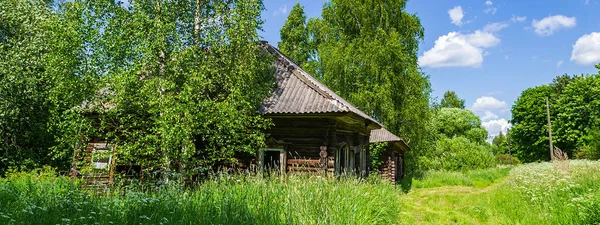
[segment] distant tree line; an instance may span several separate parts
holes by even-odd
[[[590,75],[564,75],[556,77],[550,84],[525,89],[512,107],[512,122],[513,126],[510,133],[512,150],[518,158],[526,162],[550,160],[546,104],[545,99],[549,98],[550,116],[552,123],[552,131],[553,145],[563,150],[572,158],[600,159],[600,77],[597,73]],[[600,63],[596,68],[600,69]]]

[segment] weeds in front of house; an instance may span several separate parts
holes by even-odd
[[[98,194],[80,188],[80,184],[64,177],[57,177],[52,170],[40,170],[30,173],[14,173],[0,180],[0,224],[388,224],[395,223],[399,209],[399,191],[393,186],[375,179],[367,181],[355,179],[330,179],[314,176],[263,177],[243,175],[228,175],[216,176],[199,184],[195,187],[188,188],[177,185],[167,185],[151,190],[132,185],[102,194]]]
[[[139,185],[130,185],[102,194],[97,194],[80,188],[81,184],[64,177],[57,177],[52,170],[40,170],[29,173],[12,173],[5,178],[0,179],[0,224],[399,224],[598,224],[600,220],[600,161],[573,160],[564,162],[525,164],[513,167],[476,170],[462,173],[446,172],[431,172],[418,179],[412,177],[413,187],[408,194],[404,194],[395,187],[373,177],[367,180],[351,179],[332,179],[315,176],[266,177],[243,175],[218,175],[191,188],[173,185],[150,188]]]

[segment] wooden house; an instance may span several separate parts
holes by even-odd
[[[342,98],[309,74],[274,47],[267,43],[262,43],[263,47],[275,56],[277,87],[272,96],[265,100],[259,111],[264,117],[272,119],[274,125],[269,132],[271,138],[268,143],[268,148],[260,149],[257,156],[258,168],[278,168],[281,172],[296,173],[321,173],[330,175],[339,174],[353,174],[364,175],[368,174],[369,160],[369,138],[371,131],[383,127],[378,122]]]
[[[333,176],[347,174],[366,176],[369,172],[370,163],[369,146],[373,139],[373,130],[378,130],[382,128],[381,124],[342,98],[309,74],[274,47],[264,41],[260,46],[275,56],[275,75],[277,79],[277,87],[272,96],[266,99],[258,110],[263,116],[272,120],[275,125],[268,131],[269,137],[266,148],[259,149],[256,155],[236,153],[237,163],[229,166],[243,169],[277,171],[284,173],[302,173],[321,174],[325,176]],[[141,169],[136,166],[132,172],[132,165],[125,168],[112,165],[114,158],[101,159],[109,163],[103,163],[93,159],[86,159],[92,164],[112,172],[115,168],[127,171],[131,174],[138,173]],[[100,142],[88,143],[87,152],[107,151],[101,146],[107,146],[107,142]],[[392,142],[391,147],[402,146],[395,156],[399,156],[404,150],[409,149],[405,142],[397,146],[395,138]],[[74,166],[73,171],[78,170]]]
[[[381,177],[388,180],[393,183],[400,180],[404,175],[404,153],[411,150],[411,149],[404,140],[395,135],[384,128],[380,128],[382,129],[371,130],[370,143],[375,143],[386,142],[387,144],[385,151],[383,151],[381,157],[384,161],[381,167],[377,168]]]

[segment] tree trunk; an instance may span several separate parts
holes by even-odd
[[[196,0],[195,20],[194,21],[194,45],[197,49],[198,51],[200,48],[200,40],[199,42],[200,36],[200,29],[201,29],[200,25],[200,21],[201,11],[203,3],[202,0]]]

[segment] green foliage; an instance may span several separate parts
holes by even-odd
[[[407,158],[408,170],[417,166],[411,155],[418,156],[427,150],[431,144],[431,133],[428,125],[431,115],[429,107],[431,90],[429,79],[418,67],[418,46],[423,37],[424,30],[417,15],[406,13],[406,0],[384,1],[380,0],[360,3],[352,0],[334,0],[325,3],[321,18],[312,18],[307,22],[308,38],[311,56],[305,68],[338,94],[383,124],[392,132],[400,135],[410,144],[412,149]]]
[[[587,144],[583,138],[594,126],[600,126],[600,76],[596,75],[582,77],[575,77],[566,87],[562,93],[555,108],[558,112],[555,121],[556,140],[557,146],[571,154],[579,146]]]
[[[521,161],[517,158],[513,156],[506,154],[496,154],[495,157],[496,155],[497,164],[502,165],[516,165],[521,164]]]
[[[46,165],[53,165],[63,169],[67,167],[70,159],[67,151],[71,152],[79,138],[77,132],[84,121],[79,114],[69,109],[80,104],[91,92],[90,83],[96,78],[87,73],[86,52],[82,39],[85,31],[81,31],[80,27],[50,8],[46,3],[38,1],[8,0],[0,2],[0,54],[0,174],[4,173],[8,167],[18,167],[22,169],[30,169]]]
[[[512,111],[513,117],[511,121],[513,125],[511,132],[511,143],[516,156],[525,161],[529,162],[549,159],[549,148],[545,98],[549,97],[550,107],[550,116],[552,121],[553,145],[560,148],[569,155],[573,155],[577,149],[587,151],[585,146],[595,139],[585,138],[591,132],[592,128],[600,124],[600,79],[599,75],[579,76],[572,76],[564,75],[556,77],[551,84],[528,89],[524,91],[513,106]]]
[[[596,127],[597,128],[588,129],[587,134],[587,135],[582,138],[585,143],[588,143],[582,146],[581,145],[575,153],[575,157],[578,159],[585,159],[596,160],[600,159],[600,128]]]
[[[0,224],[7,224],[182,224],[391,224],[396,222],[399,210],[399,191],[387,182],[367,182],[354,179],[327,179],[314,177],[291,176],[284,178],[277,177],[237,176],[222,175],[206,181],[193,188],[185,188],[175,185],[168,185],[161,188],[148,190],[143,187],[131,186],[101,194],[95,194],[82,189],[76,184],[63,177],[57,177],[53,174],[25,174],[19,173],[0,179]]]
[[[388,142],[377,142],[379,143],[374,143],[370,144],[369,148],[369,152],[371,161],[371,167],[375,169],[379,168],[383,165],[385,161],[386,160],[382,158],[384,152],[386,151],[388,146]]]
[[[480,118],[471,111],[457,108],[442,108],[437,113],[433,119],[433,124],[438,134],[444,135],[451,138],[463,136],[474,142],[481,143],[485,142],[488,135],[486,129],[482,127]]]
[[[465,109],[465,101],[464,99],[460,99],[454,91],[452,91],[448,90],[448,91],[444,93],[444,96],[440,103],[440,106],[446,108],[456,108]]]
[[[483,188],[491,185],[508,176],[511,169],[510,167],[505,167],[503,168],[496,168],[478,169],[460,172],[432,171],[428,171],[418,177],[408,178],[412,180],[412,188],[427,188],[449,186],[465,186]]]
[[[193,172],[211,167],[217,163],[231,161],[234,151],[251,152],[264,145],[264,131],[271,123],[257,114],[257,109],[274,86],[272,59],[258,44],[258,32],[262,23],[260,13],[263,8],[262,1],[246,0],[222,1],[155,1],[141,0],[129,1],[127,6],[117,1],[77,1],[61,2],[51,7],[39,1],[9,0],[0,3],[0,95],[0,135],[2,139],[0,147],[0,175],[8,166],[19,166],[26,169],[48,164],[68,168],[74,148],[91,139],[106,139],[116,145],[121,163],[133,162],[141,165],[166,171]]]
[[[423,168],[437,170],[450,170],[450,171],[488,168],[496,165],[489,144],[485,142],[487,136],[487,132],[481,125],[480,118],[471,111],[457,108],[442,108],[437,111],[432,123],[434,131],[437,135],[434,148],[421,155],[418,159],[418,163],[422,165]]]
[[[493,140],[492,141],[492,152],[495,156],[496,155],[508,154],[508,144],[507,137],[501,132],[500,131],[499,135],[495,136]]]
[[[496,161],[495,158],[490,151],[488,144],[472,142],[467,137],[459,137],[449,138],[442,135],[436,142],[435,149],[424,156],[420,160],[424,168],[435,170],[460,171],[464,171],[474,169],[482,169],[492,167],[496,165]]]
[[[306,27],[306,18],[303,7],[298,3],[296,3],[290,12],[288,17],[283,27],[281,28],[280,33],[281,40],[278,44],[278,47],[281,52],[285,54],[298,65],[302,66],[306,64],[310,57],[310,49],[308,37],[308,31]]]
[[[546,111],[545,99],[552,91],[550,86],[544,85],[533,88],[526,89],[516,101],[512,108],[512,118],[511,122],[513,125],[511,129],[511,147],[517,157],[525,162],[529,162],[549,159],[549,152],[548,131]]]

